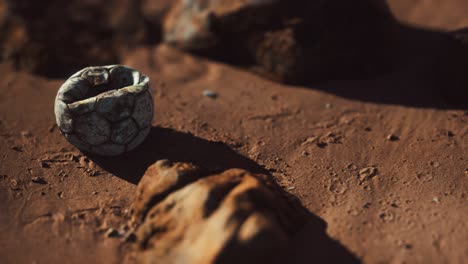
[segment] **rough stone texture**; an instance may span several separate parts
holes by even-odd
[[[219,174],[210,175],[190,164],[159,161],[148,169],[137,188],[137,194],[134,204],[134,222],[141,223],[136,230],[137,244],[136,259],[142,263],[189,263],[282,263],[285,259],[289,242],[294,233],[304,225],[302,212],[292,208],[266,175],[257,175],[238,169],[231,169]],[[207,177],[199,179],[202,175]]]
[[[169,193],[181,188],[188,184],[198,180],[201,176],[201,171],[199,167],[186,163],[174,163],[167,160],[160,160],[148,168],[146,172],[146,176],[142,178],[138,186],[135,198],[133,220],[136,223],[141,223],[150,209],[155,205],[163,200]]]
[[[388,70],[392,64],[391,55],[385,55],[381,52],[392,46],[394,38],[394,21],[384,1],[378,0],[363,0],[353,1],[341,0],[325,1],[287,0],[243,1],[239,0],[227,1],[186,1],[180,0],[172,9],[166,18],[163,28],[166,41],[183,49],[192,50],[228,61],[258,65],[270,78],[291,83],[300,83],[321,80],[347,78],[358,75],[362,76],[374,72]]]
[[[253,26],[268,24],[273,16],[272,11],[274,7],[276,12],[279,11],[278,6],[281,0],[264,0],[260,1],[256,0],[238,1],[217,1],[189,0],[187,1],[178,1],[173,7],[165,19],[163,27],[164,31],[164,40],[169,43],[174,44],[188,50],[199,50],[213,47],[219,40],[216,32],[222,32],[227,33],[244,31]]]

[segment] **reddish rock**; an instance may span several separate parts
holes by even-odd
[[[136,229],[137,249],[135,253],[138,261],[144,263],[151,263],[155,261],[167,263],[281,263],[288,250],[288,245],[293,235],[305,224],[303,212],[290,206],[274,183],[264,175],[257,175],[238,169],[231,169],[219,174],[209,175],[189,164],[160,161],[148,169],[138,186],[137,195],[134,205],[134,218],[136,223],[142,222]],[[204,178],[198,179],[203,174]]]

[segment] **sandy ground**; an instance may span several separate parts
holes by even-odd
[[[54,124],[53,103],[56,92],[63,80],[53,80],[12,71],[9,64],[0,64],[0,211],[0,259],[2,263],[115,263],[125,259],[127,252],[119,240],[106,237],[105,233],[110,227],[117,228],[127,221],[136,185],[148,166],[160,158],[194,162],[210,168],[241,168],[270,174],[287,190],[299,198],[305,207],[327,223],[326,233],[342,245],[336,251],[349,251],[365,263],[464,263],[468,258],[468,228],[466,221],[468,214],[468,112],[464,109],[447,108],[436,93],[432,93],[431,66],[420,61],[426,52],[405,60],[406,66],[392,73],[366,80],[330,82],[308,87],[286,86],[269,81],[239,69],[182,53],[164,45],[149,48],[140,48],[129,54],[124,62],[150,76],[155,96],[155,112],[154,127],[144,146],[124,157],[113,159],[86,157],[65,141]],[[468,24],[465,10],[468,6],[464,1],[445,1],[443,6],[437,1],[392,1],[391,5],[400,18],[411,23],[446,29],[454,29]],[[215,99],[202,96],[205,89],[216,91],[219,96]],[[321,251],[320,246],[309,251]]]
[[[444,30],[456,30],[456,29],[468,26],[468,19],[467,15],[468,9],[468,5],[466,1],[462,0],[449,0],[445,1],[431,0],[388,0],[389,5],[393,12],[399,20],[407,23],[421,26],[434,28]]]

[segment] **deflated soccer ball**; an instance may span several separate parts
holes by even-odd
[[[55,102],[55,116],[58,127],[70,143],[83,151],[108,156],[115,156],[132,150],[142,143],[150,132],[153,115],[153,100],[149,85],[149,78],[132,68],[120,65],[109,65],[111,66],[88,67],[72,75],[59,89]]]

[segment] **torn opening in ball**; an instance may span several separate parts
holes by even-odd
[[[55,102],[55,115],[57,124],[60,130],[71,144],[83,151],[108,156],[116,156],[132,150],[142,143],[149,133],[153,117],[153,99],[150,89],[149,78],[132,68],[121,65],[111,65],[107,66],[88,67],[79,71],[66,80],[58,91]]]

